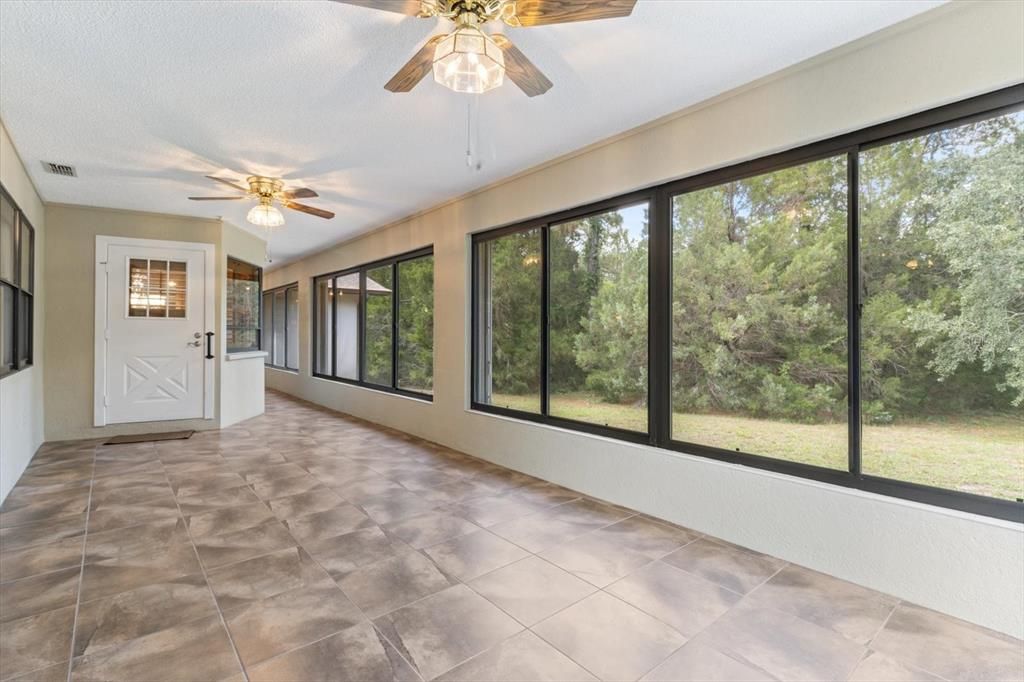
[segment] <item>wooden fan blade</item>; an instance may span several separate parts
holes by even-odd
[[[384,11],[399,13],[412,16],[418,16],[423,14],[424,10],[422,3],[418,0],[334,0],[335,2]]]
[[[319,196],[316,192],[308,188],[296,188],[283,191],[283,196],[288,199],[303,198],[314,198]]]
[[[503,51],[505,63],[505,73],[522,91],[530,97],[541,95],[548,91],[553,84],[507,37],[501,34],[495,34],[490,36]]]
[[[334,217],[334,213],[292,201],[286,201],[283,205],[288,208],[326,219],[330,219]]]
[[[238,200],[246,198],[242,196],[230,196],[228,197],[187,197],[191,200],[202,201],[208,201],[231,200]]]
[[[431,71],[436,44],[443,39],[446,35],[439,35],[431,38],[388,82],[384,87],[391,92],[399,93],[410,91]]]
[[[525,27],[623,17],[631,15],[637,0],[517,0],[515,15],[519,25]]]
[[[240,191],[245,192],[250,191],[246,188],[241,186],[230,180],[225,179],[212,176],[205,176],[209,179],[222,183]]]

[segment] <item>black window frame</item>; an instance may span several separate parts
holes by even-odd
[[[1007,500],[864,474],[861,468],[862,407],[860,397],[861,332],[859,315],[861,310],[859,178],[859,156],[862,151],[941,130],[1018,111],[1024,106],[1024,83],[1016,85],[806,145],[548,215],[474,233],[471,238],[471,409],[623,440],[859,490],[1016,522],[1024,524],[1024,500]],[[847,247],[848,421],[848,469],[839,470],[672,439],[671,431],[672,273],[672,198],[678,195],[823,159],[845,155],[847,167]],[[548,225],[638,203],[650,196],[648,262],[648,322],[649,370],[647,434],[547,415],[549,370],[546,345],[548,334]],[[543,228],[542,275],[542,305],[541,414],[536,414],[479,402],[481,358],[478,246],[495,238],[537,228]]]
[[[11,350],[11,365],[0,365],[0,380],[13,375],[22,370],[32,367],[34,363],[34,338],[35,300],[34,295],[36,287],[35,276],[35,230],[14,198],[1,184],[0,194],[13,210],[13,228],[12,239],[8,247],[12,249],[13,280],[0,279],[0,287],[12,291],[12,304],[8,319],[0,319],[0,335],[5,324],[10,324],[12,345]],[[23,268],[22,258],[23,242],[27,233],[29,240],[28,282],[22,282]],[[22,304],[26,298],[29,302],[26,308]],[[23,330],[27,330],[27,334],[23,335]]]
[[[299,286],[297,281],[261,291],[261,324],[267,333],[262,337],[261,349],[267,353],[264,363],[265,367],[298,374],[301,363],[297,361],[296,367],[288,367],[288,336],[287,303],[288,292],[293,289],[296,293],[297,305],[300,305],[298,301]],[[273,324],[274,316],[272,308],[268,319],[263,303],[264,298],[269,295],[271,299],[271,309],[273,305],[273,300],[278,292],[284,293],[284,303],[285,318],[283,327],[284,331],[284,347],[282,353],[284,360],[284,365],[274,364],[274,333]],[[269,324],[264,323],[267,319],[271,320]]]
[[[262,267],[239,258],[227,255],[225,274],[227,272],[232,261],[250,267],[255,268],[257,272],[258,296],[259,303],[258,308],[258,318],[256,327],[249,326],[227,325],[225,331],[238,330],[250,330],[255,329],[257,337],[257,349],[245,348],[232,348],[229,344],[227,347],[227,354],[259,351],[264,349],[264,331],[263,327],[264,315],[262,304],[264,292],[263,289],[263,269]]]
[[[313,293],[311,297],[311,326],[313,358],[319,357],[317,321],[318,291],[317,281],[356,274],[360,281],[359,308],[357,319],[358,367],[358,378],[354,379],[337,376],[337,348],[333,346],[330,360],[331,370],[329,374],[317,371],[315,362],[311,369],[312,377],[431,402],[434,398],[433,394],[398,387],[399,306],[400,298],[399,263],[434,256],[433,244],[417,249],[352,267],[320,274],[313,277],[311,283]],[[366,381],[366,361],[365,357],[366,339],[366,287],[367,271],[390,266],[392,275],[391,310],[391,385],[383,385]],[[332,331],[337,329],[337,309],[332,305]],[[432,343],[431,355],[434,350]]]

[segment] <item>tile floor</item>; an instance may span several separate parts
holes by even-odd
[[[271,392],[266,415],[225,431],[198,433],[191,440],[105,447],[94,441],[47,444],[41,449],[0,511],[0,680],[251,680],[255,681],[372,680],[1020,680],[1024,675],[1022,642],[818,573],[653,519],[413,438]]]

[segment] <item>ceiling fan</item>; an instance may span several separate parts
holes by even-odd
[[[480,28],[491,21],[500,21],[511,27],[529,27],[579,21],[623,17],[631,14],[637,0],[334,0],[341,3],[426,18],[441,17],[453,21],[457,27],[450,33],[434,36],[386,83],[385,88],[395,93],[411,91],[431,70],[437,82],[457,92],[481,93],[502,85],[505,75],[530,97],[545,94],[553,84],[505,35],[484,33]]]
[[[237,200],[248,198],[256,199],[258,203],[247,213],[247,219],[250,223],[263,227],[277,227],[284,224],[284,216],[274,204],[276,202],[287,208],[330,220],[334,217],[334,213],[294,201],[299,198],[313,198],[319,196],[316,192],[308,188],[285,189],[282,179],[254,175],[247,178],[248,189],[233,181],[213,176],[205,177],[232,187],[244,194],[237,196],[209,197],[187,197],[191,200],[202,201]]]

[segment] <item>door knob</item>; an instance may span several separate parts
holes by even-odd
[[[193,338],[197,339],[201,339],[202,338],[202,334],[199,332],[194,332]]]
[[[187,345],[195,347],[200,347],[201,345],[201,341],[197,340],[196,341],[192,341],[187,343]]]

